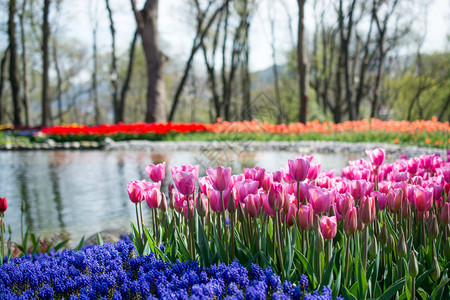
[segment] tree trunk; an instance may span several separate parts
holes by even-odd
[[[98,98],[97,81],[98,64],[97,51],[97,31],[98,23],[95,19],[95,23],[92,34],[93,34],[93,66],[91,88],[91,97],[93,98],[94,108],[94,120],[95,124],[99,125],[101,120],[99,102]]]
[[[6,49],[3,57],[0,63],[0,124],[3,124],[3,111],[2,98],[4,77],[4,71],[6,63],[6,61],[8,58],[10,46],[8,45],[7,49]]]
[[[118,86],[117,65],[116,50],[115,29],[114,22],[110,5],[109,0],[106,0],[106,5],[110,22],[110,29],[112,42],[111,47],[111,63],[110,78],[112,89],[112,100],[114,112],[114,123],[118,124],[117,123],[124,120],[120,120],[120,112],[121,108],[118,99]]]
[[[15,39],[15,24],[14,20],[16,12],[16,0],[9,0],[9,10],[8,31],[10,50],[9,59],[9,78],[11,86],[12,97],[13,107],[13,121],[14,125],[18,126],[22,126],[21,113],[21,102],[19,98],[19,82],[17,78],[17,70],[16,66],[17,60],[17,47]]]
[[[25,117],[25,124],[28,128],[30,125],[30,116],[29,107],[30,95],[29,88],[28,65],[28,61],[26,55],[27,50],[26,45],[25,35],[24,22],[24,17],[26,9],[27,0],[23,0],[22,6],[22,10],[19,16],[20,26],[21,30],[21,34],[22,54],[21,53],[22,61],[22,77],[24,88],[23,102]]]
[[[297,0],[299,8],[298,38],[297,57],[297,61],[299,73],[299,93],[300,97],[299,118],[299,122],[306,123],[307,119],[307,107],[309,99],[309,90],[308,92],[309,84],[308,74],[309,72],[309,66],[306,55],[306,48],[304,32],[304,7],[306,0]]]
[[[166,114],[165,107],[166,101],[164,75],[164,65],[167,58],[159,49],[157,25],[158,7],[158,0],[146,0],[143,10],[138,12],[135,0],[131,0],[131,3],[138,28],[138,31],[141,37],[146,61],[147,81],[147,106],[145,118],[145,122],[162,122],[166,121]]]
[[[275,22],[271,15],[270,15],[271,37],[271,41],[272,59],[273,61],[272,70],[274,78],[275,100],[278,106],[277,123],[280,124],[286,120],[283,120],[283,110],[281,101],[280,90],[279,77],[277,63],[276,59],[275,32]]]
[[[248,19],[249,15],[247,4],[247,1],[244,1],[243,17],[245,21],[244,20],[243,37],[243,59],[241,63],[242,88],[242,93],[244,109],[242,116],[244,120],[251,120],[253,117],[253,112],[251,100],[251,82],[249,70],[249,23]]]
[[[42,80],[42,126],[46,127],[50,126],[50,114],[51,116],[49,93],[49,77],[48,73],[49,69],[49,42],[50,32],[49,21],[48,19],[51,1],[49,0],[44,0],[43,24],[42,27],[43,34],[42,47],[43,75]]]
[[[131,80],[134,62],[135,47],[138,33],[136,29],[130,48],[129,57],[129,61],[125,80],[121,91],[120,102],[118,112],[118,122],[124,122],[125,106],[126,96],[129,86],[130,80]]]
[[[56,41],[53,41],[53,59],[55,64],[55,68],[57,79],[57,93],[58,113],[58,118],[61,125],[63,122],[63,117],[62,96],[62,82],[61,71],[60,71],[58,55]]]

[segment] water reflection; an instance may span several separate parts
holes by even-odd
[[[132,152],[74,151],[0,152],[0,196],[8,197],[9,205],[5,220],[7,224],[11,224],[13,232],[13,239],[18,240],[20,236],[21,208],[22,201],[26,204],[24,214],[24,228],[30,227],[32,231],[47,238],[66,231],[76,244],[83,235],[88,236],[107,228],[117,228],[128,230],[130,219],[134,220],[134,207],[130,204],[126,190],[127,183],[132,180],[149,179],[144,168],[151,163],[156,164],[165,161],[169,167],[187,163],[200,165],[200,176],[205,176],[205,167],[221,165],[232,167],[234,174],[242,172],[243,168],[251,168],[258,165],[270,172],[276,171],[297,153],[290,152],[246,151],[241,152],[224,150],[218,154],[211,151],[192,152],[188,151],[172,152]],[[335,169],[337,175],[343,166],[347,164],[349,156],[344,154],[325,155],[317,154],[314,161],[322,163],[322,169]],[[169,169],[167,167],[165,180],[162,185],[163,191],[167,192],[167,185],[172,182]],[[150,218],[150,210],[144,209],[146,218]]]

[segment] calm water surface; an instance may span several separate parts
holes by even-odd
[[[6,196],[8,200],[8,208],[5,219],[6,224],[12,226],[13,240],[20,238],[21,222],[21,204],[23,200],[26,204],[24,215],[24,228],[30,227],[32,231],[44,237],[51,237],[61,233],[67,233],[75,245],[83,235],[87,237],[104,229],[113,228],[128,230],[130,219],[135,220],[134,205],[130,202],[126,190],[127,183],[132,180],[149,179],[144,168],[147,164],[165,161],[169,165],[179,165],[187,163],[200,165],[200,176],[204,176],[206,167],[220,165],[231,166],[234,173],[241,173],[244,167],[260,166],[270,172],[279,170],[281,165],[287,165],[287,160],[294,158],[297,153],[261,151],[250,153],[223,152],[219,153],[170,152],[166,153],[123,151],[108,152],[104,151],[2,151],[0,155],[0,196]],[[356,159],[348,154],[316,154],[314,161],[322,163],[322,169],[335,169],[337,175],[350,159]],[[172,182],[170,172],[166,169],[166,179],[162,187],[167,192],[167,185]],[[149,209],[143,209],[147,213],[144,219],[149,219]]]

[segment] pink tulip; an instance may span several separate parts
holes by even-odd
[[[173,196],[173,205],[176,212],[181,213],[183,209],[184,202],[188,200],[185,199],[187,199],[185,195],[184,197],[179,191],[174,188],[172,192]]]
[[[296,205],[291,205],[288,210],[287,214],[285,214],[283,219],[283,223],[285,223],[288,228],[292,226],[294,223],[294,219],[297,215],[297,209]]]
[[[282,181],[282,172],[280,171],[276,171],[272,173],[272,177],[274,183],[275,182],[281,183]]]
[[[356,231],[358,223],[357,213],[357,209],[354,207],[350,207],[347,211],[345,215],[343,224],[343,228],[347,235],[351,235]]]
[[[446,202],[443,207],[441,213],[441,215],[440,220],[443,225],[450,224],[450,203]]]
[[[203,194],[207,194],[207,191],[209,188],[213,188],[210,177],[207,176],[199,178],[199,186],[202,193]]]
[[[248,194],[256,194],[258,190],[259,182],[255,181],[249,179],[244,181],[239,181],[234,184],[233,191],[235,199],[240,202],[243,203],[245,198]]]
[[[326,216],[322,216],[320,220],[320,227],[323,238],[327,240],[331,240],[336,236],[337,230],[337,221],[335,216],[330,217]]]
[[[408,172],[413,175],[416,174],[417,171],[419,167],[419,160],[415,158],[411,158],[413,159],[408,160]]]
[[[387,194],[376,191],[373,191],[369,196],[376,197],[376,201],[378,201],[378,206],[381,211],[384,210],[387,204],[388,199],[388,195]]]
[[[416,207],[419,212],[426,212],[430,210],[432,206],[433,194],[430,190],[417,186],[414,190],[414,202]]]
[[[225,168],[221,166],[219,166],[214,169],[212,168],[207,168],[206,171],[209,176],[210,180],[211,178],[211,183],[214,189],[218,191],[223,191],[229,187],[231,176],[231,168]]]
[[[245,197],[244,202],[247,209],[247,211],[252,218],[255,218],[259,216],[261,206],[260,202],[259,195],[250,194]]]
[[[209,199],[209,202],[211,210],[217,212],[222,212],[222,204],[220,196],[220,192],[214,189],[208,189],[207,191],[207,195]],[[224,206],[226,209],[226,204],[228,204],[229,198],[230,198],[231,190],[230,188],[225,189],[227,190],[222,191],[222,194]]]
[[[362,201],[361,212],[361,219],[362,223],[367,224],[368,224],[374,221],[376,213],[375,203],[374,198],[370,197],[363,197]]]
[[[175,185],[180,193],[186,196],[194,193],[196,186],[196,185],[198,170],[197,173],[192,171],[179,171],[179,170],[174,173],[172,173],[172,175]]]
[[[149,165],[145,167],[145,169],[148,175],[153,182],[160,182],[164,180],[165,176],[165,170],[166,164],[164,161],[163,163],[155,165],[153,164],[149,164]]]
[[[267,192],[269,191],[271,184],[272,186],[273,180],[272,175],[267,173],[264,176],[264,178],[261,183],[261,188],[262,188]]]
[[[283,166],[285,167],[281,167],[282,179],[287,183],[291,183],[295,182],[292,178],[289,172],[289,166]]]
[[[314,188],[310,188],[308,191],[309,195],[309,201],[315,212],[318,214],[325,212],[329,210],[331,206],[332,194],[332,192],[326,189],[323,189],[315,187]]]
[[[244,173],[245,179],[251,179],[258,182],[259,184],[259,188],[262,187],[262,183],[264,179],[265,171],[265,169],[264,168],[256,167],[251,169],[247,168],[244,168]]]
[[[160,206],[162,199],[162,197],[159,189],[155,188],[150,189],[152,190],[147,191],[145,199],[148,206],[153,209],[157,208]]]
[[[284,185],[280,183],[273,183],[269,191],[268,196],[268,203],[270,207],[273,211],[277,211],[283,207],[284,203]]]
[[[289,172],[290,175],[293,180],[299,182],[305,180],[308,174],[309,169],[310,167],[310,163],[308,159],[301,157],[300,157],[293,160],[288,160]]]
[[[389,208],[392,211],[390,212],[395,212],[399,211],[402,205],[403,194],[403,190],[401,189],[390,189],[388,193],[387,200]]]
[[[189,219],[193,217],[194,215],[194,208],[195,204],[194,202],[193,195],[190,195],[189,198],[189,210],[188,207],[188,203],[187,198],[184,199],[186,199],[183,203],[182,209],[183,215],[186,219]]]
[[[369,157],[371,164],[375,166],[381,166],[383,163],[385,159],[385,150],[380,148],[376,148],[378,149],[371,150],[367,150],[365,151],[366,153]]]
[[[298,209],[297,218],[297,223],[300,228],[304,230],[308,230],[312,228],[314,212],[312,208],[309,204],[305,205],[300,205],[300,208]]]
[[[144,200],[146,195],[145,188],[144,184],[140,181],[130,181],[127,186],[127,190],[130,200],[134,203],[138,203]],[[6,198],[5,201],[6,203]],[[6,206],[5,209],[6,211]]]
[[[308,171],[307,178],[312,181],[316,180],[321,170],[321,164],[319,163],[311,163]]]
[[[336,196],[336,208],[339,214],[343,216],[345,216],[346,213],[349,208],[354,206],[354,201],[353,197],[350,193],[346,192],[348,193],[342,194],[337,193]]]

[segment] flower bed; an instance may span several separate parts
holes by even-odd
[[[169,264],[151,254],[146,256],[135,256],[133,244],[128,238],[115,244],[105,244],[101,246],[86,247],[79,251],[65,250],[61,252],[16,258],[0,266],[0,299],[117,299],[211,299],[215,298],[230,299],[265,299],[270,296],[276,299],[331,299],[331,290],[325,286],[322,290],[322,296],[318,297],[319,293],[308,294],[308,281],[305,277],[294,285],[290,282],[281,282],[279,277],[269,268],[262,269],[253,264],[248,271],[236,261],[228,266],[222,264],[208,268],[200,268],[196,262],[180,262]]]
[[[73,124],[43,128],[36,135],[36,140],[42,140],[41,136],[51,138],[58,142],[89,140],[93,141],[102,141],[105,137],[109,137],[117,141],[137,139],[156,140],[260,140],[331,140],[357,142],[369,141],[374,142],[389,142],[399,144],[406,144],[444,148],[448,146],[450,138],[450,127],[448,122],[444,123],[439,122],[435,119],[431,120],[418,120],[413,122],[403,121],[384,121],[376,119],[349,121],[338,124],[327,122],[320,123],[316,120],[306,123],[276,124],[254,121],[230,122],[218,120],[216,124],[190,123],[155,123],[149,124],[145,123],[123,124],[91,126]]]

